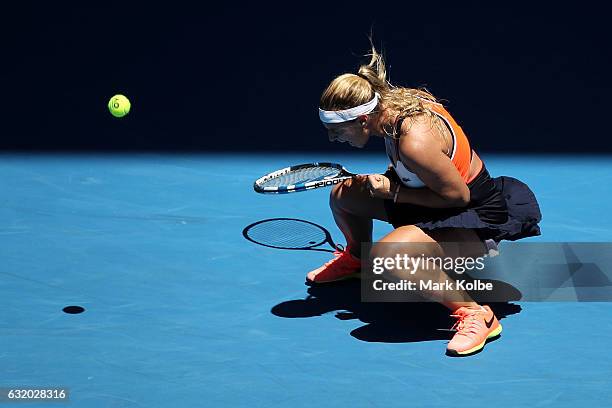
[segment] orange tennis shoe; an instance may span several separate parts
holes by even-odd
[[[451,316],[458,319],[451,330],[456,329],[457,331],[447,346],[447,353],[450,355],[459,356],[472,354],[480,350],[484,347],[487,340],[499,335],[502,331],[502,327],[489,306],[478,306],[474,307],[461,307],[454,312]]]
[[[308,282],[319,283],[325,283],[347,279],[359,276],[361,269],[361,261],[357,258],[355,258],[347,249],[343,251],[334,251],[334,258],[320,267],[308,273],[306,278]]]

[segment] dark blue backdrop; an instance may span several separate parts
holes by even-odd
[[[605,12],[583,1],[579,7],[553,8],[549,5],[508,3],[494,6],[424,2],[384,3],[357,1],[328,4],[315,2],[274,4],[229,2],[225,5],[183,6],[175,2],[164,6],[139,6],[109,2],[104,6],[12,6],[2,16],[3,59],[1,77],[3,88],[1,149],[50,150],[325,150],[346,150],[347,146],[329,144],[317,118],[318,97],[330,79],[343,72],[354,71],[368,47],[367,34],[373,29],[375,41],[385,51],[392,82],[407,86],[425,86],[444,101],[480,151],[559,152],[612,152],[612,143],[608,135],[606,98],[611,92],[609,26]],[[115,93],[124,93],[133,101],[132,112],[124,119],[114,119],[106,109],[106,100]]]

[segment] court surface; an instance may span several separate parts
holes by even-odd
[[[327,205],[329,190],[277,196],[261,196],[252,191],[252,180],[278,167],[312,161],[336,161],[356,172],[385,171],[385,155],[356,154],[198,155],[127,154],[119,155],[3,155],[0,161],[1,200],[0,205],[0,287],[2,310],[0,345],[0,386],[56,386],[69,388],[71,407],[376,407],[523,406],[542,407],[609,406],[612,396],[612,324],[610,303],[516,303],[500,306],[504,331],[500,339],[487,345],[483,352],[468,358],[450,358],[443,354],[450,333],[437,329],[451,326],[445,310],[433,304],[360,304],[358,286],[350,282],[313,288],[304,285],[304,275],[330,258],[326,252],[277,250],[258,246],[243,239],[242,229],[255,221],[277,217],[290,217],[313,221],[329,229],[337,242],[343,242]],[[533,157],[482,155],[492,176],[511,175],[528,183],[538,197],[543,215],[542,236],[531,241],[610,241],[612,225],[610,214],[612,163],[609,157],[537,156]],[[61,310],[70,304],[84,307],[84,314],[66,314]],[[390,231],[390,226],[375,224],[375,237]],[[62,406],[56,403],[26,406]]]

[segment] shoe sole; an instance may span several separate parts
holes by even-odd
[[[497,337],[501,335],[502,329],[501,323],[496,329],[491,332],[483,342],[476,346],[467,350],[463,351],[458,351],[450,349],[447,349],[447,354],[451,356],[465,356],[477,353],[484,348],[485,344],[490,340]]]

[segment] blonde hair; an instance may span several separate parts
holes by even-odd
[[[365,103],[373,99],[375,91],[379,94],[386,108],[390,108],[399,112],[399,117],[412,117],[423,114],[429,117],[432,122],[439,122],[436,115],[424,105],[423,101],[437,102],[436,98],[424,88],[414,89],[394,86],[388,81],[384,57],[376,50],[370,38],[371,52],[365,55],[370,57],[369,64],[359,66],[357,74],[346,73],[338,76],[330,83],[323,93],[320,100],[320,108],[324,110],[339,110],[348,109]],[[397,137],[395,128],[390,131],[384,130],[390,136]],[[379,112],[380,104],[372,113]]]

